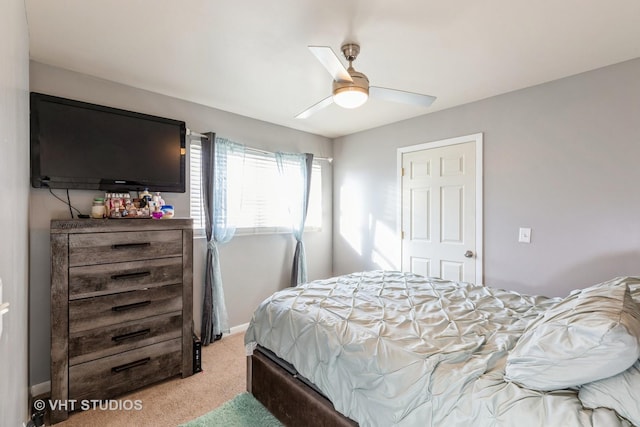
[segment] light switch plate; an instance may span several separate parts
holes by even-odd
[[[2,323],[2,318],[9,310],[9,303],[3,303],[2,296],[2,280],[0,277],[0,339],[2,336],[2,332],[3,328]]]
[[[519,236],[518,241],[522,243],[530,243],[531,241],[531,228],[528,228],[522,227],[520,228],[519,229]]]
[[[3,285],[2,284],[2,280],[0,277],[0,338],[2,337],[3,325],[2,319],[4,315],[2,308],[3,307],[2,290]]]

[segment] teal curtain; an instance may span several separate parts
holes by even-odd
[[[292,233],[297,242],[293,262],[291,278],[291,286],[296,286],[307,281],[307,269],[306,258],[303,240],[303,233],[308,209],[313,160],[313,154],[309,153],[288,153],[276,152],[276,159],[279,171],[283,181],[283,188],[286,193],[288,207],[292,222]]]
[[[207,345],[229,332],[228,316],[225,302],[218,247],[231,240],[235,232],[235,228],[232,219],[228,181],[230,176],[229,169],[229,159],[231,155],[244,157],[244,146],[222,138],[217,138],[214,133],[208,133],[206,138],[202,138],[202,181],[207,247],[201,331],[203,345]]]

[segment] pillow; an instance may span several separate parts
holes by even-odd
[[[618,278],[581,290],[575,291],[542,314],[528,326],[507,358],[505,379],[531,389],[545,391],[573,387],[615,375],[629,368],[640,357],[640,309],[631,297],[627,283],[636,279]]]
[[[579,397],[584,407],[592,409],[603,407],[614,409],[619,414],[624,417],[635,425],[640,427],[640,405],[637,404],[640,400],[640,361],[637,361],[632,367],[617,375],[586,384],[580,388]]]

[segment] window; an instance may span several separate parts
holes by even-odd
[[[264,154],[247,149],[244,159],[239,156],[230,156],[229,161],[229,170],[239,171],[230,176],[228,181],[231,188],[230,194],[239,196],[240,200],[235,203],[229,203],[240,208],[230,213],[234,219],[238,234],[249,234],[283,232],[289,232],[291,228],[291,222],[287,209],[287,204],[282,198],[281,184],[275,154]],[[194,228],[204,229],[204,214],[201,181],[201,147],[198,141],[190,144],[190,184],[191,216],[194,221]],[[320,229],[322,222],[322,172],[320,164],[314,160],[312,168],[312,175],[309,204],[305,226],[305,230]]]
[[[194,228],[199,229],[204,229],[204,213],[201,179],[202,152],[200,144],[191,142],[189,156],[190,168],[190,215],[194,223]]]

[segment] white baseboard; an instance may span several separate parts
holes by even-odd
[[[31,386],[30,390],[31,392],[31,396],[38,396],[42,395],[49,394],[51,390],[51,381],[47,381],[42,383],[36,384]],[[244,333],[248,329],[249,323],[248,321],[247,323],[235,326],[230,328],[230,332],[229,335],[233,335],[239,333]]]
[[[228,335],[232,335],[238,333],[243,333],[248,329],[249,323],[248,321],[247,323],[235,326],[230,328],[230,334]]]
[[[49,394],[51,390],[51,384],[50,380],[45,382],[33,385],[30,389],[31,393],[31,396],[35,397],[38,396],[42,395]]]

